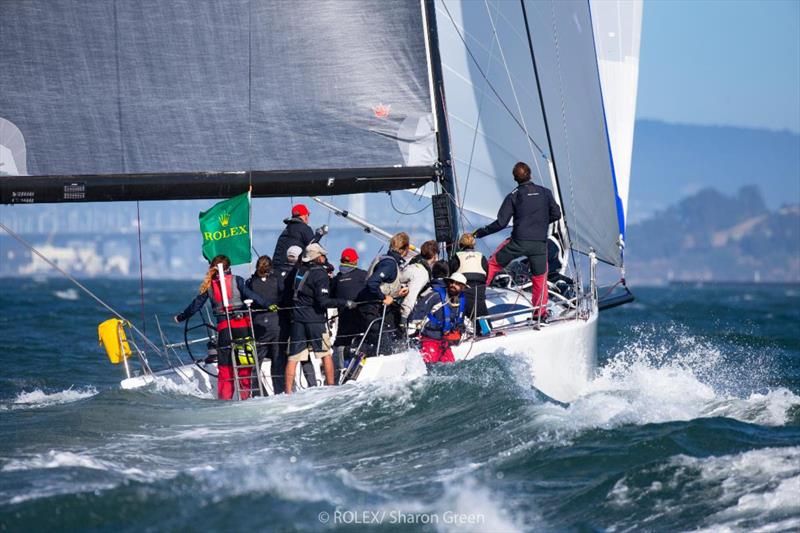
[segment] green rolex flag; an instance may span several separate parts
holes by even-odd
[[[199,219],[203,240],[202,248],[204,257],[210,261],[217,255],[225,255],[230,259],[231,265],[243,264],[251,262],[250,205],[250,194],[249,192],[218,203],[208,210],[200,213]]]

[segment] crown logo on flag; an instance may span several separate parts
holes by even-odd
[[[225,210],[218,218],[220,223],[222,227],[226,227],[229,225],[230,219],[230,213],[226,211]]]

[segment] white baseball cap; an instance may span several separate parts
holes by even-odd
[[[461,273],[456,272],[452,274],[448,277],[444,278],[445,280],[462,284],[465,288],[469,288],[466,277]]]
[[[287,249],[287,258],[293,257],[294,258],[299,258],[302,253],[302,249],[300,246],[294,245]]]
[[[304,254],[302,260],[304,262],[308,262],[314,260],[323,255],[327,256],[327,252],[320,244],[316,243],[312,243],[307,246]]]

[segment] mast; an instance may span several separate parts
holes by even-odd
[[[452,245],[458,241],[459,230],[458,215],[457,194],[449,128],[446,112],[443,75],[442,70],[435,11],[435,0],[423,0],[423,15],[425,19],[425,23],[430,72],[433,88],[432,92],[437,130],[437,145],[440,165],[438,169],[439,179],[444,192],[447,196],[447,214],[449,218],[449,239],[446,243],[448,251],[452,249]],[[434,210],[436,204],[434,200]]]
[[[525,4],[525,0],[520,0],[532,64],[537,87],[537,91],[549,150],[548,167],[553,175],[553,180],[557,189],[559,203],[562,208],[562,218],[564,229],[565,230],[562,237],[567,248],[571,250],[571,242],[567,220],[566,211],[563,207],[563,196],[557,171],[550,129],[542,93],[541,84],[534,52]],[[579,270],[576,268],[576,275],[579,276]]]

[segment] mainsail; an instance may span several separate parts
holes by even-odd
[[[186,0],[123,2],[89,0],[1,2],[0,8],[0,176],[1,202],[96,201],[225,197],[243,192],[252,183],[254,196],[347,193],[416,187],[434,178],[437,153],[423,15],[419,0],[386,4],[383,0],[329,1]]]
[[[188,0],[125,2],[32,0],[0,3],[0,175],[0,201],[6,203],[231,197],[252,187],[252,196],[324,195],[415,188],[437,179],[461,208],[492,218],[513,183],[509,172],[516,160],[529,160],[538,180],[559,193],[573,249],[619,266],[630,155],[637,37],[616,53],[603,38],[596,46],[589,0],[410,0],[388,4],[381,0],[336,1]],[[594,2],[597,34],[611,36],[609,8],[621,2]],[[638,30],[636,9],[623,8],[615,12],[626,21],[618,31]],[[604,102],[613,119],[607,129]],[[625,83],[617,83],[618,71],[624,71]],[[624,68],[612,66],[621,56]],[[620,96],[615,86],[629,88]]]

